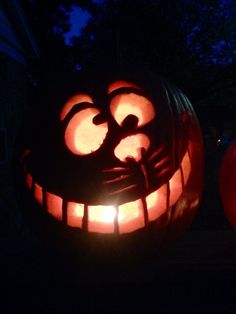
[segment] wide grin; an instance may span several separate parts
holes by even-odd
[[[188,180],[191,170],[191,166],[189,152],[187,151],[183,158],[180,166],[167,183],[163,184],[160,188],[149,194],[145,198],[141,198],[118,206],[110,205],[91,205],[68,201],[59,196],[47,191],[34,180],[32,175],[27,171],[25,163],[24,166],[26,182],[28,187],[33,193],[35,199],[47,212],[59,221],[63,221],[66,225],[84,230],[89,232],[108,233],[122,234],[129,233],[146,226],[152,221],[156,220],[172,206],[174,205],[181,195]],[[29,152],[28,151],[23,154],[22,161]]]

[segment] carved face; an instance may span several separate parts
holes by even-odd
[[[148,228],[165,217],[165,225],[184,219],[186,226],[186,217],[192,217],[199,202],[201,191],[202,163],[202,147],[200,131],[192,107],[180,91],[161,85],[154,92],[140,84],[127,79],[108,82],[98,92],[91,89],[77,91],[65,99],[54,117],[41,124],[41,129],[37,126],[31,143],[26,147],[22,156],[22,160],[27,186],[36,200],[46,212],[69,227],[73,227],[89,233],[124,234]]]

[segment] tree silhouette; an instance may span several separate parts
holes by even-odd
[[[70,73],[77,68],[89,68],[100,64],[111,69],[115,66],[125,67],[129,65],[145,67],[174,81],[183,89],[192,95],[197,100],[203,98],[209,86],[213,84],[219,72],[231,67],[236,59],[236,8],[234,0],[181,0],[177,1],[167,0],[141,0],[137,1],[123,0],[86,1],[64,0],[46,2],[35,0],[25,1],[25,7],[41,49],[41,60],[39,71],[53,77],[60,74]],[[92,16],[87,25],[80,31],[80,35],[73,38],[70,46],[64,44],[63,34],[69,30],[68,14],[73,5],[77,5]]]
[[[217,0],[199,1],[181,0],[177,2],[169,0],[161,1],[129,1],[120,0],[118,1],[102,1],[102,4],[84,6],[93,17],[83,31],[80,37],[75,37],[73,42],[80,57],[81,64],[87,66],[100,60],[107,63],[136,64],[144,64],[152,67],[164,74],[170,74],[177,77],[187,69],[202,66],[211,66],[215,64],[223,65],[235,61],[236,33],[236,9],[234,1],[221,1]]]

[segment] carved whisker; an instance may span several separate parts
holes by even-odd
[[[167,156],[164,158],[156,164],[154,165],[154,169],[158,169],[165,165],[166,164],[170,162],[170,158],[171,157]]]
[[[108,184],[121,181],[131,176],[127,175],[129,174],[125,175],[122,175],[113,179],[107,180],[106,180],[102,183],[107,184]]]
[[[136,185],[138,184],[132,184],[132,185],[122,188],[112,192],[108,193],[110,196],[113,195],[118,194],[122,192],[130,190],[138,186]]]
[[[149,162],[151,162],[163,152],[165,148],[165,145],[163,145],[159,148],[158,149],[158,150],[153,153],[148,159]]]
[[[170,168],[168,167],[169,168],[165,168],[161,171],[160,172],[156,171],[155,174],[158,178],[159,178],[165,175],[169,172],[170,172]]]
[[[127,168],[123,167],[113,167],[115,168],[111,168],[102,170],[102,172],[107,173],[124,172],[123,171],[127,172],[129,170]]]

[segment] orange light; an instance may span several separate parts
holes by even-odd
[[[184,157],[181,166],[182,164],[182,166],[184,181],[185,186],[187,182],[188,181],[191,170],[191,165],[189,153],[187,152]]]
[[[169,182],[170,190],[170,205],[174,204],[177,201],[183,190],[182,182],[181,171],[179,170],[177,170],[172,177]]]
[[[158,218],[166,211],[167,207],[167,184],[161,186],[158,190],[153,192],[146,197],[147,206],[148,210],[148,217],[150,221],[156,220]]]
[[[127,87],[133,87],[140,90],[141,88],[136,85],[136,84],[126,81],[118,80],[120,81],[117,81],[109,85],[108,90],[108,94],[109,94],[114,91],[120,88]]]
[[[135,201],[129,202],[119,206],[119,212],[118,216],[119,222],[119,229],[120,233],[128,233],[140,228],[144,227],[144,222],[143,207],[142,202],[140,199]]]
[[[58,196],[48,192],[46,194],[46,199],[47,207],[48,211],[52,216],[61,221],[62,219],[62,198]]]
[[[118,206],[118,212],[115,206],[109,205],[88,205],[88,232],[110,233],[114,233],[115,229],[115,220],[117,219],[119,233],[128,233],[141,228],[145,227],[143,201],[139,199]],[[148,221],[153,221],[157,219],[176,203],[181,195],[189,178],[191,170],[191,165],[188,152],[187,151],[181,163],[181,167],[177,170],[169,181],[157,190],[145,197],[148,214]],[[81,228],[84,215],[84,204],[72,202],[67,202],[67,223],[69,226]],[[49,192],[45,192],[46,198],[46,206],[47,210],[52,216],[61,221],[62,221],[62,198]],[[42,187],[36,183],[34,185],[34,195],[37,201],[42,205],[43,203],[43,194]],[[33,180],[31,175],[27,173],[26,177],[29,187]],[[182,208],[185,209],[186,205],[183,200],[179,206],[178,215]],[[143,134],[137,134],[139,138],[143,139]],[[168,184],[169,186],[169,203],[167,203],[168,197]],[[137,158],[135,154],[132,158]],[[196,206],[195,202],[192,206]]]
[[[142,208],[142,204],[141,200],[136,200],[138,201],[135,201],[123,204],[119,206],[119,208],[118,221],[121,223],[126,222],[133,219],[138,217],[138,216],[142,215],[142,211],[140,211]]]
[[[29,189],[32,189],[33,180],[31,175],[28,173],[27,172],[26,179],[26,183]]]
[[[42,188],[39,184],[35,183],[34,186],[34,196],[38,203],[42,205],[43,201],[43,195]]]
[[[62,109],[60,117],[60,120],[63,120],[69,112],[73,107],[75,105],[84,102],[93,103],[93,101],[91,97],[89,95],[85,94],[79,94],[72,96],[65,104]]]
[[[82,221],[84,214],[84,205],[82,204],[72,202],[68,202],[67,209],[67,222],[69,226],[76,227],[80,227],[80,229],[82,225]]]
[[[89,221],[98,221],[102,222],[107,223],[113,222],[115,217],[116,211],[114,207],[112,206],[106,206],[99,205],[95,206],[89,206]]]
[[[116,147],[114,151],[115,156],[120,160],[124,162],[125,162],[127,157],[133,158],[137,161],[139,161],[142,157],[141,152],[141,148],[143,148],[146,150],[148,149],[150,145],[150,141],[148,137],[144,134],[140,133],[134,135],[128,136],[121,140],[119,144]]]
[[[74,115],[68,124],[65,133],[65,142],[68,148],[75,154],[80,155],[84,155],[89,154],[98,149],[102,144],[105,138],[108,131],[108,123],[103,123],[96,126],[93,122],[93,118],[101,112],[95,108],[87,108],[80,111]]]
[[[98,205],[96,206],[88,206],[89,220],[88,228],[90,232],[109,233],[113,233],[114,231],[114,222],[116,211],[114,207],[112,206],[106,206]]]

